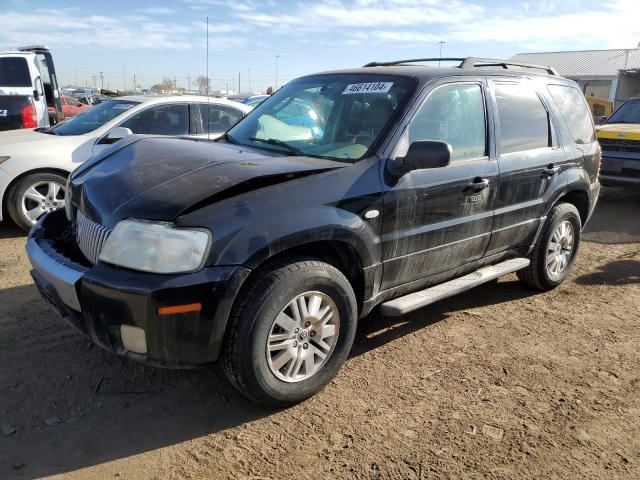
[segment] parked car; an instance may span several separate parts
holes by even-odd
[[[45,215],[30,234],[27,247],[37,289],[73,324],[105,349],[155,365],[181,367],[208,364],[220,358],[229,381],[248,398],[273,406],[286,406],[312,396],[330,382],[347,359],[358,321],[378,306],[385,315],[401,315],[514,271],[526,285],[550,291],[567,278],[578,252],[581,233],[597,202],[600,152],[587,104],[576,84],[551,73],[512,70],[507,62],[466,60],[457,68],[425,67],[406,61],[302,77],[287,84],[214,143],[186,139],[128,137],[116,148],[82,165],[70,178],[66,210]],[[293,102],[304,99],[310,90],[318,93],[327,112],[322,138],[313,137],[310,127],[272,128],[280,112]]]
[[[55,123],[63,118],[62,106],[60,101],[57,81],[52,57],[48,48],[42,46],[20,47],[18,51],[0,52],[0,89],[3,93],[0,98],[0,131],[21,128],[45,127]],[[19,100],[10,98],[14,96],[23,97]]]
[[[597,134],[603,153],[600,178],[603,186],[617,186],[640,189],[640,98],[632,98],[623,103],[607,120],[604,124],[597,127]]]
[[[66,96],[61,96],[62,107],[65,118],[69,118],[74,116],[79,113],[81,113],[90,109],[92,105],[87,105],[82,103],[78,100],[72,97]]]
[[[203,138],[215,138],[223,133],[251,110],[245,105],[225,100],[186,96],[158,97],[131,96],[108,100],[77,116],[51,127],[28,130],[18,130],[0,133],[0,203],[17,225],[26,230],[30,229],[42,213],[64,207],[66,177],[76,167],[93,156],[98,154],[120,139],[130,134],[173,135]]]

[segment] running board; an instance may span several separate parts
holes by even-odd
[[[412,311],[434,303],[441,300],[458,294],[504,275],[515,272],[527,267],[530,263],[529,258],[515,258],[494,265],[481,268],[469,274],[429,288],[400,297],[382,304],[380,308],[382,314],[388,316],[400,316]]]

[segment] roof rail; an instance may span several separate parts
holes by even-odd
[[[411,59],[386,62],[371,62],[363,66],[366,67],[388,66],[401,65],[412,63],[427,62],[459,62],[458,68],[465,69],[487,67],[500,67],[504,69],[509,69],[509,67],[516,67],[535,70],[541,70],[550,75],[557,76],[561,76],[553,67],[512,61],[508,60],[484,58],[468,57],[464,58],[444,57],[442,58],[433,58]]]

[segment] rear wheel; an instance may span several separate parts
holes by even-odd
[[[346,360],[353,342],[357,320],[357,308],[353,289],[342,273],[331,265],[313,260],[303,260],[279,264],[257,276],[243,293],[230,318],[222,356],[222,365],[229,380],[241,393],[255,401],[274,407],[282,407],[297,403],[317,393],[332,380]]]
[[[575,260],[580,243],[582,226],[579,212],[574,205],[566,203],[560,203],[553,208],[546,220],[531,256],[531,263],[527,268],[519,271],[518,276],[521,281],[540,290],[550,290],[561,284],[568,276]]]
[[[27,175],[15,184],[8,193],[7,204],[8,213],[14,222],[22,229],[28,231],[43,214],[65,207],[65,192],[66,178],[59,174],[45,172]]]

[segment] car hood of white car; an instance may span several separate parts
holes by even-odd
[[[87,136],[82,135],[70,136],[65,136],[46,134],[30,129],[21,129],[3,132],[0,132],[0,155],[9,153],[8,150],[16,150],[27,153],[36,149],[40,150],[44,148],[60,148],[66,146],[70,148],[74,148],[88,140]]]

